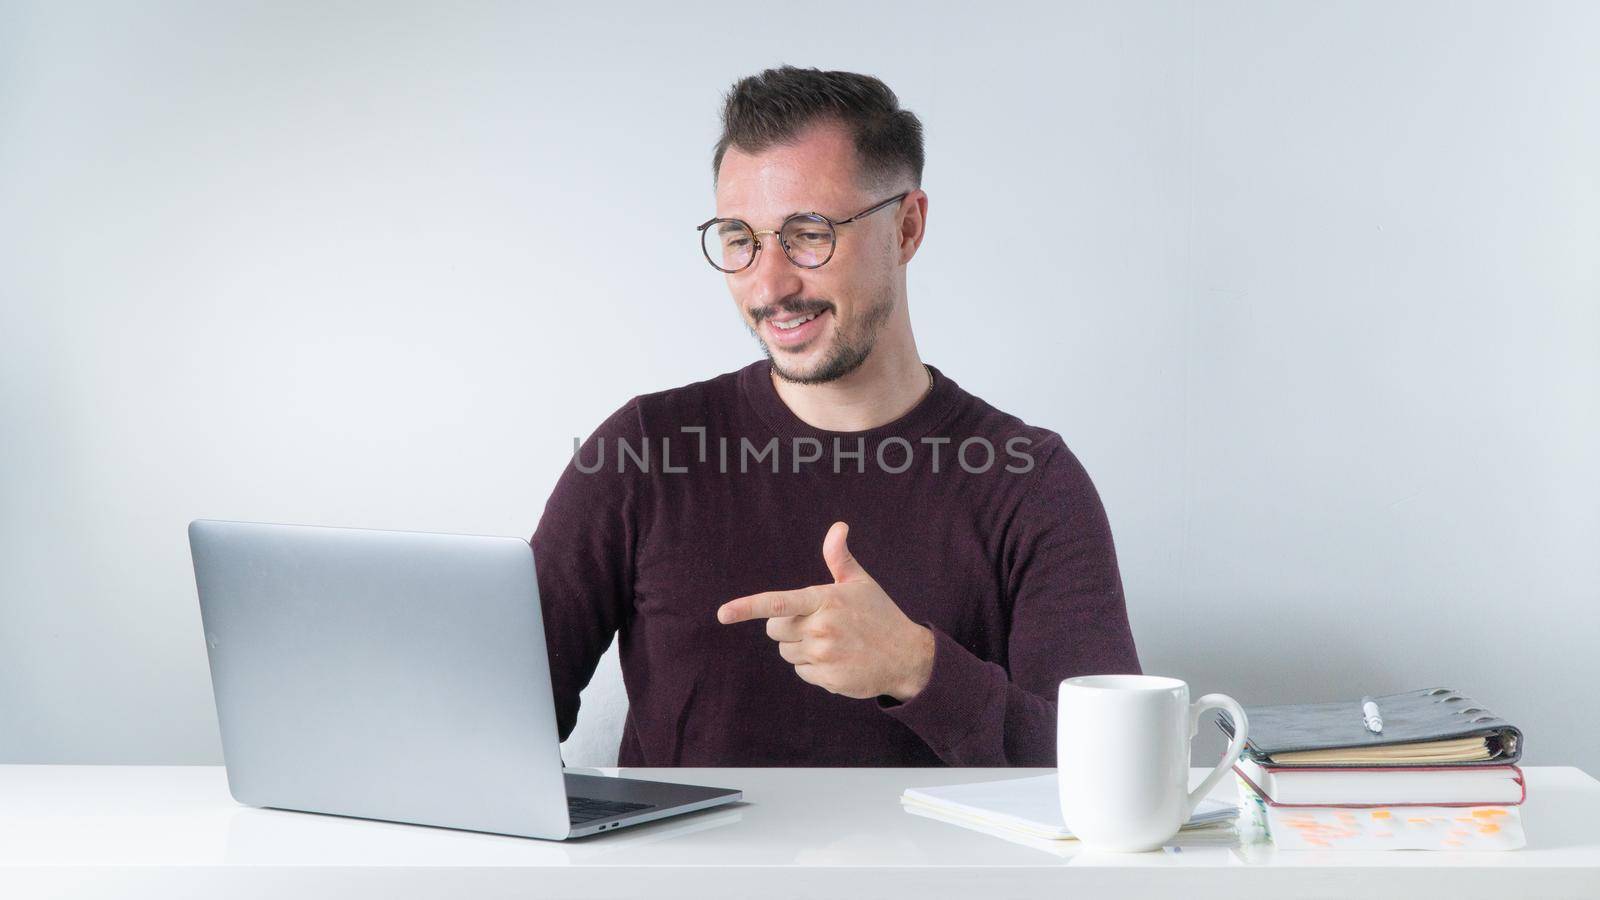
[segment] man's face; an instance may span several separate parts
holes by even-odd
[[[771,360],[774,371],[787,381],[818,384],[845,376],[864,363],[895,308],[895,272],[899,265],[898,205],[837,229],[837,244],[831,259],[818,269],[806,269],[791,263],[774,234],[760,234],[761,248],[749,267],[726,276],[731,294],[746,323]],[[730,146],[723,157],[716,190],[717,217],[744,219],[755,231],[777,230],[791,213],[818,212],[838,222],[899,192],[900,187],[872,196],[856,183],[857,159],[849,133],[841,126],[823,123],[803,132],[793,144],[776,146],[754,156]]]

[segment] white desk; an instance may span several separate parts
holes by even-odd
[[[220,767],[0,766],[0,896],[321,897],[826,897],[1111,897],[1151,895],[1195,897],[1342,897],[1374,893],[1418,897],[1600,897],[1600,783],[1575,768],[1529,768],[1524,820],[1529,846],[1510,852],[1276,852],[1268,845],[1187,847],[1142,854],[1100,854],[1079,850],[1062,857],[907,813],[897,799],[904,787],[1043,774],[1045,769],[628,769],[631,776],[742,788],[747,802],[570,842],[552,842],[237,806],[230,797]],[[1233,786],[1225,780],[1215,796],[1233,798]]]

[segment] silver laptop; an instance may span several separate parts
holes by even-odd
[[[533,555],[527,539],[199,520],[188,528],[230,791],[243,804],[558,840],[589,835],[742,799],[738,790],[563,772]]]

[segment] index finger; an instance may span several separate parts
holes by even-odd
[[[719,607],[718,620],[725,625],[759,618],[808,615],[821,607],[821,597],[809,587],[797,590],[763,592],[731,600]]]

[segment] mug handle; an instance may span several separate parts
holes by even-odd
[[[1201,800],[1205,798],[1241,755],[1248,735],[1248,723],[1246,715],[1238,702],[1224,694],[1215,693],[1202,696],[1189,707],[1189,737],[1191,741],[1197,733],[1200,714],[1209,709],[1223,709],[1229,713],[1235,725],[1233,736],[1221,760],[1198,787],[1189,793],[1183,821],[1187,822]]]

